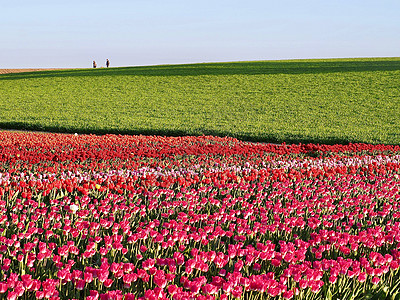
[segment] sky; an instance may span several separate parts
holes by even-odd
[[[253,0],[203,0],[199,1],[185,0],[178,1],[166,0],[34,0],[0,0],[0,68],[90,68],[94,59],[100,68],[108,57],[112,66],[128,66],[213,62],[316,58],[366,57],[400,57],[400,0],[394,0],[301,0]]]

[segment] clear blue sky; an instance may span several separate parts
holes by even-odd
[[[202,62],[304,58],[357,57],[387,57],[400,56],[400,0],[302,0],[267,0],[261,1],[211,0],[192,1],[152,0],[68,0],[0,0],[0,68],[59,67],[91,67],[92,60],[96,60],[99,66],[104,66],[106,57],[110,59],[112,66],[124,66]]]

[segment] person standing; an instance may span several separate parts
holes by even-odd
[[[96,62],[94,60],[93,62],[93,68],[96,68],[97,66]]]
[[[109,59],[106,59],[106,67],[108,68],[110,64]]]

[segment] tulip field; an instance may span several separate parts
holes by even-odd
[[[102,136],[11,132],[0,132],[0,298],[13,299],[232,299],[398,299],[400,282],[400,147],[363,144],[335,145],[278,145],[247,143],[235,139],[206,136],[192,137],[166,137],[107,135]]]

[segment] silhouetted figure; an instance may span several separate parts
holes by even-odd
[[[97,66],[96,62],[94,60],[93,62],[93,68],[96,68]]]
[[[106,59],[106,67],[108,68],[110,64],[109,59]]]

